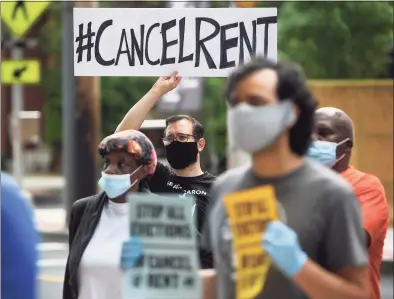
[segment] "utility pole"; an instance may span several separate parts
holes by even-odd
[[[98,143],[100,142],[101,130],[100,77],[75,77],[76,87],[76,97],[77,95],[75,118],[76,133],[75,144],[77,148],[75,156],[76,168],[74,173],[76,192],[76,196],[73,200],[92,195],[97,192],[97,182],[100,174],[99,167],[99,157],[97,149]],[[93,8],[98,7],[98,1],[92,0],[90,1],[78,1],[74,2],[74,7]]]
[[[75,124],[76,100],[75,79],[74,75],[73,42],[73,1],[65,1],[61,4],[62,6],[62,63],[62,129],[63,141],[62,164],[63,173],[65,181],[65,187],[63,193],[66,210],[68,216],[72,205],[72,204],[78,197],[76,190],[76,179],[75,174],[77,173],[76,162],[76,128]]]

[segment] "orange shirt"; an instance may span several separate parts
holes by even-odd
[[[375,175],[364,173],[351,166],[340,175],[351,185],[356,196],[360,202],[363,219],[364,228],[370,236],[371,240],[370,246],[368,251],[369,255],[369,269],[371,285],[371,299],[380,299],[380,266],[382,262],[382,258],[384,242],[388,228],[389,222],[389,210],[384,188],[379,179]]]

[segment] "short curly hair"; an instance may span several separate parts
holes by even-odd
[[[294,126],[290,129],[289,140],[291,150],[296,154],[301,156],[305,154],[311,141],[314,124],[314,115],[317,105],[316,101],[307,85],[306,79],[300,67],[295,64],[287,62],[277,62],[261,57],[257,57],[236,69],[228,78],[225,94],[227,100],[230,104],[231,94],[238,84],[242,80],[258,71],[265,69],[270,69],[276,72],[278,77],[278,83],[276,88],[277,96],[280,101],[287,100],[291,100],[299,109],[300,113]]]
[[[144,134],[139,131],[133,130],[126,130],[108,136],[102,140],[98,147],[98,151],[101,156],[104,157],[110,152],[117,151],[123,151],[132,154],[136,160],[139,165],[147,166],[148,175],[154,174],[157,164],[157,157],[155,149],[152,143],[148,137]]]

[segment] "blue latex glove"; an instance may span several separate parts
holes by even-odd
[[[128,270],[134,267],[139,259],[140,258],[141,258],[143,253],[143,249],[142,242],[140,237],[132,236],[134,237],[130,237],[127,241],[123,243],[122,247],[121,256],[121,269],[124,271]]]
[[[281,222],[279,221],[274,221],[267,224],[266,230],[262,239],[262,247],[270,257],[273,263],[281,272],[287,276],[292,276],[298,273],[304,265],[308,258],[305,252],[301,248],[296,233],[290,228]]]

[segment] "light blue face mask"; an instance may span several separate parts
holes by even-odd
[[[106,193],[108,197],[112,199],[120,196],[125,193],[135,185],[138,181],[138,178],[131,184],[130,177],[138,171],[142,166],[139,166],[133,173],[129,174],[119,175],[107,174],[102,171],[102,176],[98,182],[98,184],[101,188]]]
[[[338,146],[344,143],[350,139],[348,138],[338,143],[326,141],[317,140],[312,143],[309,148],[307,152],[306,157],[307,157],[319,162],[324,165],[331,168],[338,162],[346,156],[343,154],[338,159],[336,156],[336,150]]]

